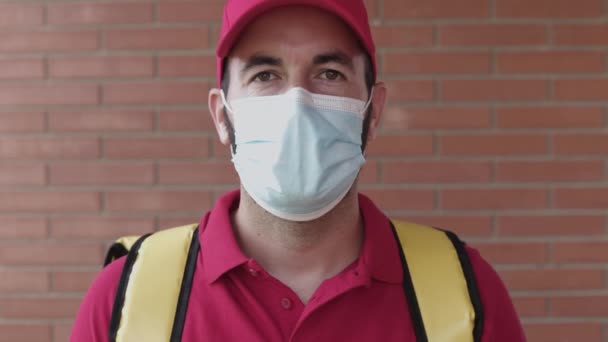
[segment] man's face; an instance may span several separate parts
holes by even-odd
[[[294,87],[302,87],[313,93],[356,98],[366,101],[368,95],[365,80],[365,70],[364,53],[355,39],[351,30],[338,18],[321,10],[309,7],[291,6],[271,11],[261,16],[248,26],[234,47],[228,61],[230,84],[227,96],[229,100],[243,97],[273,95],[280,94]]]
[[[294,87],[302,87],[313,93],[353,98],[368,101],[369,91],[365,77],[365,54],[350,28],[339,18],[322,10],[307,6],[290,6],[276,9],[259,16],[244,30],[228,58],[225,73],[229,80],[229,87],[226,96],[228,101],[245,97],[275,95],[283,93]],[[218,89],[212,89],[209,94],[209,108],[221,142],[225,145],[230,145],[233,132],[231,126],[232,114],[228,113],[228,118]],[[366,137],[365,141],[371,141],[375,136],[386,95],[385,85],[379,81],[374,87],[371,109],[366,121],[364,133]]]

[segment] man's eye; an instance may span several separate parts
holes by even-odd
[[[333,70],[327,70],[322,73],[323,77],[322,78],[332,81],[339,79],[341,77],[343,77],[341,73],[337,71]]]
[[[261,72],[255,75],[254,77],[254,81],[265,82],[269,81],[273,79],[273,75],[271,72],[267,72],[267,71],[265,72]]]

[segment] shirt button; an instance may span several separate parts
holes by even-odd
[[[249,268],[249,272],[251,276],[256,277],[258,276],[258,271],[253,268]]]
[[[292,301],[288,298],[286,297],[282,299],[281,302],[282,307],[286,310],[290,310],[292,307]]]

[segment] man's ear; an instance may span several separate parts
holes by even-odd
[[[226,116],[224,114],[224,106],[221,95],[221,90],[217,88],[212,88],[209,92],[208,100],[209,110],[221,143],[224,145],[230,144],[229,128],[229,124],[226,120]]]
[[[379,82],[374,85],[372,96],[372,110],[370,114],[370,119],[369,126],[367,134],[367,144],[368,144],[375,139],[379,127],[381,115],[384,109],[386,98],[386,93],[387,91],[386,86],[383,82]]]

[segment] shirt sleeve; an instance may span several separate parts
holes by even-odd
[[[81,304],[71,332],[70,342],[109,342],[109,330],[112,308],[121,273],[126,259],[123,257],[113,262],[107,266],[99,273],[87,292]]]
[[[467,246],[466,248],[470,259],[478,286],[484,313],[484,320],[482,342],[526,342],[526,340],[523,329],[508,292],[504,284],[497,273],[488,262],[484,260],[476,249]]]

